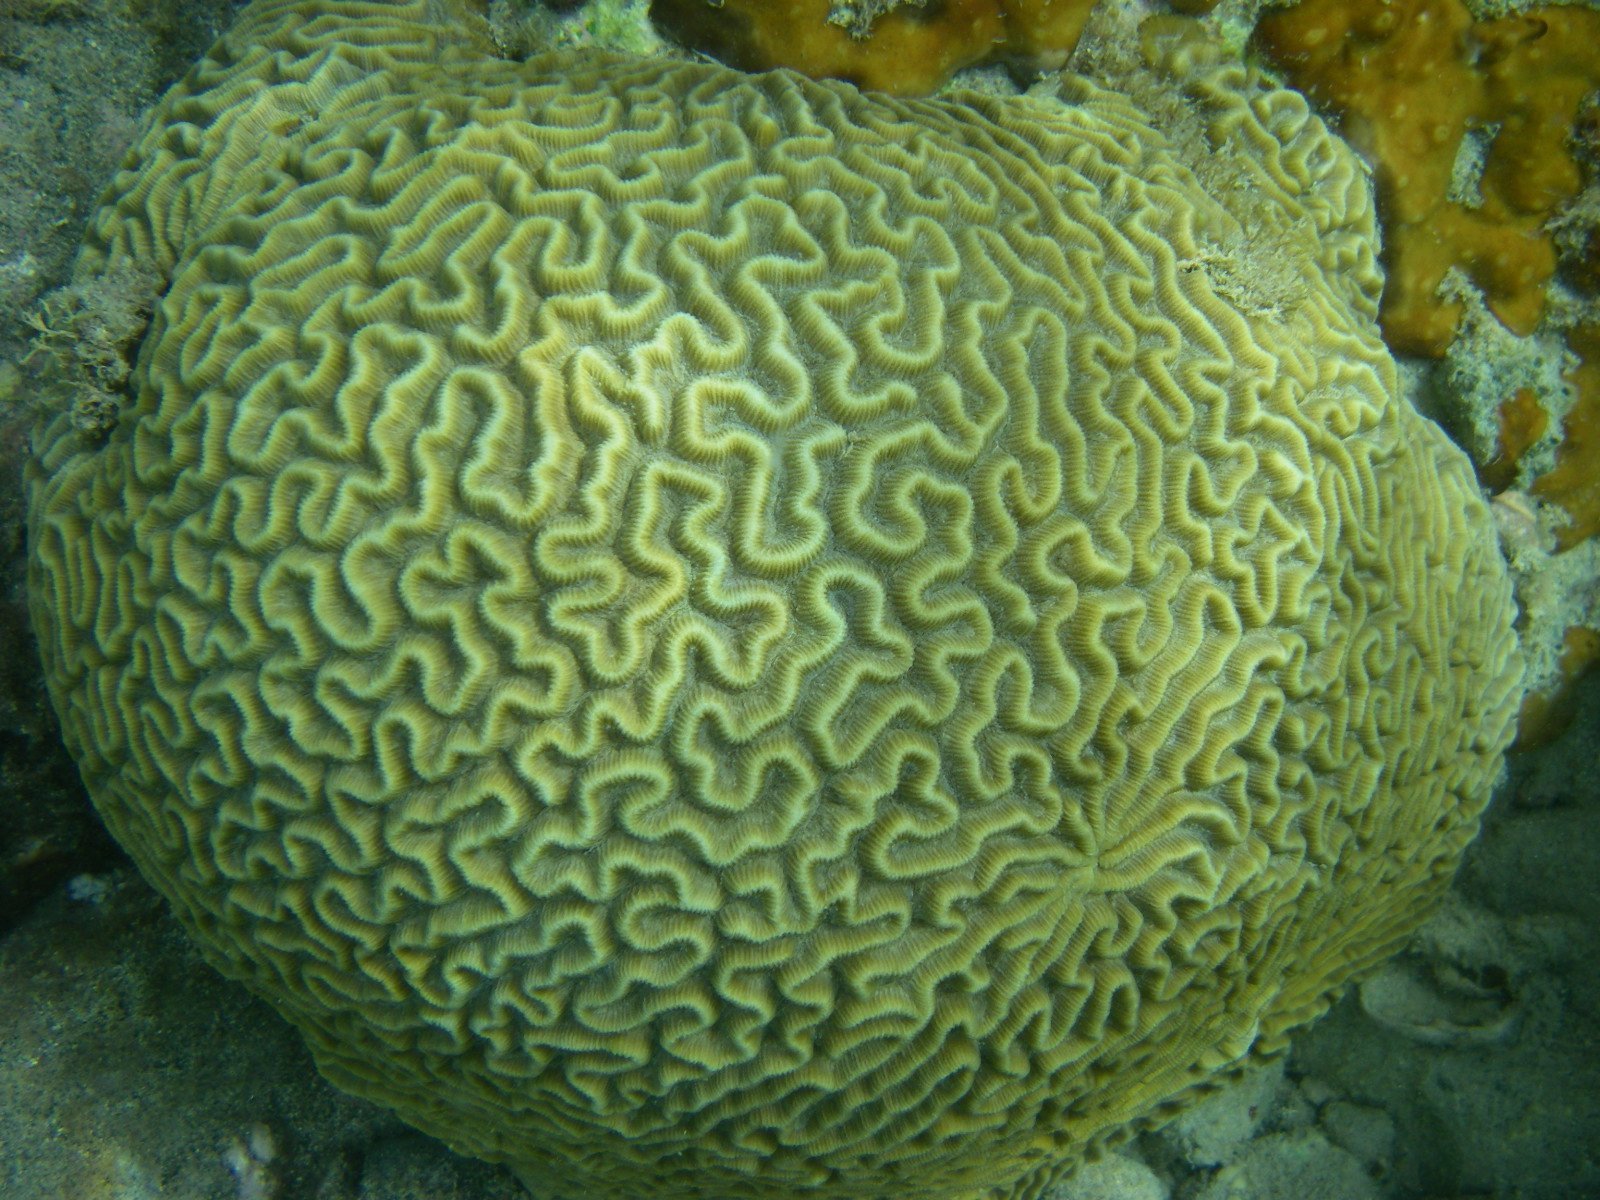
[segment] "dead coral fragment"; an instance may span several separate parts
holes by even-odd
[[[8,0],[0,9],[0,14],[7,18],[33,24],[46,24],[58,21],[69,21],[81,19],[88,14],[89,6],[86,0]]]
[[[1500,20],[1475,21],[1460,0],[1307,0],[1261,19],[1256,42],[1293,82],[1343,115],[1345,135],[1374,160],[1386,228],[1386,263],[1390,274],[1381,315],[1386,338],[1395,350],[1428,355],[1441,354],[1454,334],[1462,304],[1437,294],[1448,270],[1460,267],[1483,291],[1492,310],[1514,333],[1530,334],[1544,314],[1544,287],[1556,270],[1556,250],[1544,223],[1581,187],[1578,168],[1567,148],[1567,137],[1582,98],[1600,83],[1600,12],[1552,5]],[[1464,203],[1450,195],[1458,157],[1468,131],[1496,129],[1483,166],[1480,203]]]
[[[31,348],[24,362],[33,376],[34,394],[42,406],[70,408],[74,426],[93,436],[103,435],[113,426],[121,409],[134,356],[147,325],[160,285],[156,274],[123,260],[101,275],[48,292],[25,320],[34,331]]]

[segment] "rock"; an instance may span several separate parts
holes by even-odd
[[[1355,1156],[1313,1131],[1299,1131],[1269,1135],[1254,1142],[1234,1161],[1226,1166],[1194,1194],[1193,1200],[1380,1200],[1382,1193]]]

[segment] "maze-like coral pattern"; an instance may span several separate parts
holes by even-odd
[[[1466,460],[1400,401],[1376,328],[1370,213],[1357,166],[1292,95],[1210,80],[1214,153],[1250,178],[1248,227],[1207,195],[1129,104],[1070,79],[1058,101],[893,102],[797,77],[576,53],[509,65],[413,5],[326,5],[318,18],[283,2],[259,5],[162,108],[91,235],[85,271],[134,255],[172,274],[137,367],[138,399],[103,443],[58,420],[42,434],[32,496],[35,617],[65,732],[106,821],[224,969],[246,980],[303,1028],[326,1072],[472,1153],[509,1161],[550,1195],[1033,1197],[1072,1155],[1283,1035],[1417,923],[1471,835],[1507,736],[1517,674],[1507,587]]]

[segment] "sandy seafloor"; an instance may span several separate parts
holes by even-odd
[[[101,831],[59,743],[27,632],[19,475],[27,425],[12,364],[25,349],[25,315],[43,292],[62,283],[95,198],[155,97],[200,54],[239,6],[230,0],[0,0],[0,1200],[271,1200],[497,1200],[522,1194],[506,1172],[460,1158],[381,1111],[322,1082],[293,1032],[266,1007],[206,968],[161,903]],[[1447,905],[1402,957],[1297,1038],[1289,1058],[1251,1073],[1161,1132],[1144,1136],[1062,1186],[1062,1200],[1455,1200],[1576,1200],[1600,1196],[1600,678],[1591,676],[1566,735],[1543,749],[1515,756]]]

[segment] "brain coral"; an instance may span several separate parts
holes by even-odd
[[[1203,185],[1131,103],[1069,77],[1061,99],[876,100],[842,84],[584,52],[505,63],[438,2],[299,5],[261,1],[158,109],[88,237],[84,277],[133,257],[168,276],[116,427],[97,437],[61,416],[40,430],[31,494],[33,613],[63,731],[105,820],[214,959],[300,1026],[326,1073],[472,1154],[511,1162],[545,1197],[1035,1197],[1073,1157],[1283,1037],[1407,934],[1446,884],[1498,770],[1519,683],[1507,582],[1467,460],[1403,401],[1377,331],[1371,209],[1358,165],[1296,98],[1223,68],[1192,71]]]

